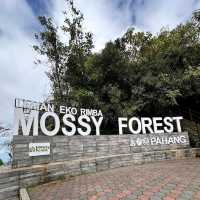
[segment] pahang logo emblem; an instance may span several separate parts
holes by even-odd
[[[137,138],[136,140],[132,139],[130,145],[131,146],[136,146],[149,145],[150,143],[149,138]]]
[[[143,142],[142,143],[142,139],[138,138],[137,137],[136,144],[139,146],[141,146]]]

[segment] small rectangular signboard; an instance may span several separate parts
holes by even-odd
[[[39,156],[46,155],[50,155],[50,143],[29,143],[29,156]]]

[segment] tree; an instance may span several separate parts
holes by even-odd
[[[33,47],[40,55],[44,56],[48,59],[49,69],[47,74],[52,84],[52,94],[54,103],[58,105],[64,102],[68,104],[73,104],[74,100],[74,95],[70,94],[80,90],[80,84],[84,83],[85,76],[83,68],[83,64],[86,57],[91,53],[91,49],[93,48],[92,35],[90,32],[83,32],[82,22],[84,18],[80,11],[76,9],[72,0],[66,0],[68,10],[64,12],[65,17],[64,24],[60,27],[56,26],[51,18],[47,18],[43,16],[38,18],[43,29],[40,33],[36,34],[36,38],[40,44]],[[62,32],[66,35],[67,41],[63,42],[60,38],[58,32]],[[37,63],[42,63],[39,59]]]
[[[132,72],[129,63],[127,59],[121,52],[119,48],[112,42],[108,42],[102,52],[94,54],[88,58],[85,64],[85,68],[88,76],[88,86],[87,88],[91,93],[93,97],[93,101],[92,102],[94,107],[100,108],[103,112],[105,120],[105,127],[113,128],[117,125],[116,121],[118,116],[130,115],[133,114],[136,108],[130,104],[131,94],[131,76]]]
[[[171,31],[164,29],[156,36],[153,36],[149,33],[145,33],[141,32],[137,33],[130,29],[118,42],[120,45],[122,50],[128,56],[131,63],[138,68],[137,74],[133,75],[138,78],[132,83],[136,87],[133,91],[135,97],[139,96],[134,102],[142,101],[143,108],[141,106],[140,115],[143,114],[152,115],[165,114],[176,106],[183,106],[183,102],[187,99],[187,106],[191,107],[191,105],[197,106],[199,101],[199,76],[199,66],[200,62],[199,57],[200,55],[199,26],[193,18],[185,24],[181,24]],[[137,91],[143,91],[140,93]]]
[[[42,16],[38,18],[44,30],[38,34],[35,35],[36,39],[38,40],[40,45],[38,47],[37,45],[33,46],[36,51],[40,54],[44,56],[48,59],[49,69],[47,73],[48,76],[52,84],[52,90],[55,100],[56,101],[60,101],[63,97],[63,87],[62,83],[63,75],[65,68],[63,65],[65,57],[64,55],[65,53],[65,48],[64,44],[60,41],[58,34],[58,27],[56,27],[53,23],[51,18],[47,18],[43,16],[42,18]],[[37,63],[41,63],[41,60],[38,60]]]
[[[3,161],[0,159],[0,166],[4,165]]]

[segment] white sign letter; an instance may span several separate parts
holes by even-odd
[[[172,122],[174,120],[170,117],[165,117],[164,119],[164,123],[166,126],[165,125],[164,130],[168,133],[172,133],[174,129]]]
[[[24,114],[22,108],[15,108],[15,115],[14,130],[14,134],[17,135],[18,135],[20,123],[22,127],[22,133],[24,136],[28,136],[30,134],[30,130],[33,123],[33,135],[36,136],[38,135],[38,118],[39,112],[35,110],[31,110],[31,111],[28,118],[27,123],[26,122]]]
[[[132,117],[129,121],[129,129],[133,134],[137,134],[141,132],[141,127],[142,129],[141,123],[139,119],[135,117]],[[137,130],[134,130],[133,127],[133,121],[136,121],[137,123],[137,128],[138,126]]]
[[[70,136],[74,135],[76,131],[76,127],[75,126],[72,122],[68,121],[68,118],[72,120],[71,121],[75,122],[73,121],[75,121],[75,117],[73,115],[69,114],[65,114],[63,117],[63,121],[65,125],[70,127],[71,129],[71,131],[66,130],[66,128],[64,127],[62,127],[62,131],[64,135],[69,136]]]
[[[143,118],[141,118],[142,127],[142,131],[145,135],[147,133],[146,131],[146,127],[148,129],[150,133],[154,133],[151,127],[152,123],[152,122],[151,118],[145,117]]]
[[[177,131],[180,132],[182,132],[180,121],[181,120],[184,118],[181,116],[179,117],[173,117],[173,120],[176,120],[177,127]]]
[[[160,122],[157,121],[162,121],[162,118],[160,117],[154,117],[153,120],[154,132],[160,134],[160,133],[164,133],[164,130],[158,130],[158,127],[162,127],[164,125]]]
[[[45,112],[42,116],[40,120],[40,124],[42,132],[46,135],[49,136],[53,136],[57,134],[59,130],[60,126],[60,122],[59,118],[56,113],[52,112]],[[46,118],[50,116],[53,117],[53,118],[55,122],[55,126],[54,130],[48,131],[50,130],[47,130],[45,122],[46,122]]]
[[[84,118],[87,122],[90,122],[90,118],[86,115],[81,115],[78,119],[79,124],[87,129],[85,130],[87,131],[83,131],[82,128],[78,128],[78,131],[80,135],[85,136],[89,135],[91,131],[91,128],[89,124],[83,121]]]
[[[127,123],[127,118],[119,117],[121,118],[118,118],[119,134],[122,135],[123,133],[123,132],[122,128],[126,128],[127,126],[127,124],[122,124],[123,121],[126,121]]]
[[[100,135],[100,128],[103,118],[104,117],[100,117],[98,121],[96,119],[94,116],[91,116],[91,117],[96,128],[96,135]]]

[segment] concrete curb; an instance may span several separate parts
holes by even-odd
[[[19,192],[20,198],[20,200],[30,200],[30,198],[26,189],[27,188],[21,188]]]

